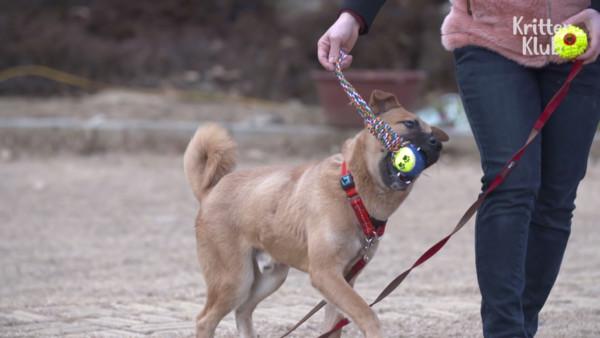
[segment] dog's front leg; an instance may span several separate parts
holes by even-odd
[[[381,330],[379,321],[375,313],[356,291],[347,283],[343,276],[342,269],[330,266],[318,266],[310,269],[309,273],[312,285],[321,292],[328,302],[342,311],[350,317],[367,338],[379,338],[383,337]]]
[[[330,330],[334,326],[338,323],[344,318],[343,314],[339,311],[340,310],[329,302],[325,307],[325,311],[323,325],[323,330],[326,331]],[[342,331],[341,329],[333,333],[328,337],[332,338],[340,338]],[[351,287],[354,287],[354,283],[357,275],[348,282]]]

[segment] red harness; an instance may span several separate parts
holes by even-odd
[[[341,185],[347,196],[348,200],[356,215],[358,221],[368,242],[369,241],[381,237],[385,231],[386,221],[381,221],[371,217],[368,212],[361,198],[356,189],[352,175],[348,169],[345,160],[342,165],[342,176],[340,180]]]

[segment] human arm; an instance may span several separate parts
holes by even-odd
[[[340,11],[340,15],[336,21],[324,34],[318,41],[317,45],[317,49],[318,60],[324,68],[330,71],[334,71],[334,64],[341,48],[348,54],[352,49],[358,38],[359,34],[366,34],[375,17],[385,0],[346,0]],[[342,63],[342,68],[346,68],[352,63],[352,56],[350,54]]]

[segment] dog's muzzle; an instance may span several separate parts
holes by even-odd
[[[405,190],[414,180],[420,174],[420,170],[415,176],[401,171],[396,168],[392,152],[388,152],[387,154],[380,163],[380,171],[382,179],[385,185],[395,190]],[[415,156],[421,156],[424,164],[424,169],[427,168],[436,162],[439,158],[440,153],[442,149],[442,144],[435,136],[428,134],[416,134],[406,139],[416,148],[418,155]]]

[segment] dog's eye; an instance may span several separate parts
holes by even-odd
[[[401,122],[409,129],[413,128],[414,126],[415,128],[415,122],[410,120],[406,121]]]

